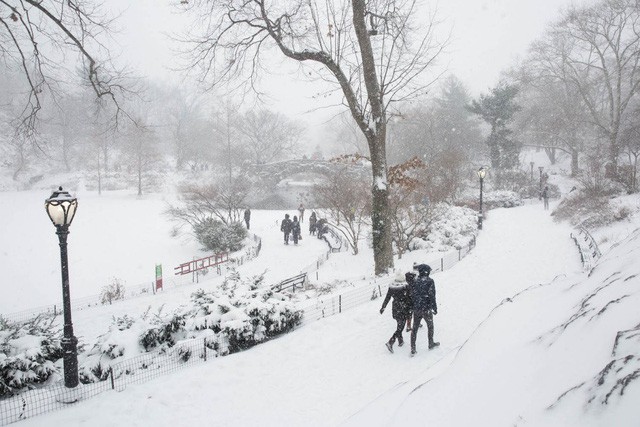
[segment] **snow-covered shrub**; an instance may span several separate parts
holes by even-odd
[[[125,298],[125,288],[121,282],[119,278],[113,278],[111,283],[103,287],[100,294],[100,300],[103,305],[107,304],[112,304],[113,301],[121,300]]]
[[[242,249],[242,243],[248,232],[240,222],[235,222],[228,225],[220,221],[213,219],[208,219],[193,226],[195,235],[198,241],[203,245],[204,249],[216,252],[230,251],[232,252]]]
[[[171,363],[160,360],[165,354],[186,362],[192,355],[189,349],[180,345],[184,340],[207,338],[206,346],[218,356],[246,349],[258,343],[288,331],[300,323],[303,314],[286,297],[263,287],[263,275],[244,279],[233,269],[221,286],[209,291],[200,289],[192,294],[190,304],[181,307],[171,313],[164,313],[162,308],[153,314],[146,312],[138,318],[124,317],[114,319],[109,331],[101,336],[91,350],[82,357],[80,364],[81,382],[92,382],[106,379],[110,368],[116,363],[153,351],[157,354],[156,363]],[[146,360],[141,368],[147,367],[150,361]],[[228,342],[228,346],[222,347],[219,342]],[[124,373],[114,370],[114,375],[118,376]]]
[[[574,191],[561,201],[557,208],[550,214],[558,221],[566,220],[575,226],[583,226],[587,228],[591,228],[603,226],[614,222],[614,210],[608,197],[599,196],[591,196],[586,192],[581,190],[579,191]]]
[[[447,251],[453,249],[459,249],[469,244],[477,232],[477,212],[469,208],[442,203],[437,205],[434,209],[434,219],[429,226],[425,235],[418,239],[413,239],[410,245],[410,250],[423,249],[435,251]]]
[[[488,192],[483,194],[483,209],[488,210],[493,208],[497,208],[502,207],[507,208],[519,206],[523,205],[523,202],[519,194],[513,191],[499,190],[501,191],[496,191]]]
[[[27,323],[23,324],[10,323],[0,319],[0,397],[11,395],[26,387],[31,388],[36,384],[41,384],[57,373],[55,362],[63,356],[59,338],[60,331],[52,328],[53,319],[44,320],[39,317]]]
[[[513,191],[500,190],[498,191],[483,191],[483,211],[487,211],[491,209],[503,207],[508,208],[523,205],[522,197],[517,193]],[[478,212],[479,206],[479,192],[476,193],[466,192],[463,197],[457,200],[456,204],[460,206],[465,206]]]

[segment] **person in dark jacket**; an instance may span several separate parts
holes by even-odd
[[[393,353],[393,346],[397,338],[398,345],[402,346],[404,342],[402,332],[406,321],[411,315],[412,302],[409,287],[405,280],[405,276],[399,273],[394,282],[390,285],[386,296],[381,307],[380,312],[382,314],[390,300],[393,296],[392,311],[392,317],[397,321],[397,328],[389,340],[385,345],[390,352]]]
[[[426,264],[420,264],[415,267],[418,271],[419,275],[415,280],[411,289],[411,294],[413,305],[413,328],[411,334],[411,355],[416,355],[416,341],[418,326],[423,318],[427,325],[428,331],[429,349],[439,346],[439,343],[434,341],[433,337],[434,333],[433,315],[437,313],[436,292],[434,280],[429,277],[432,268]]]
[[[289,236],[291,232],[292,226],[292,222],[290,218],[289,214],[285,214],[285,218],[282,221],[280,229],[284,234],[284,242],[287,246],[289,242]]]
[[[251,212],[249,208],[246,208],[244,212],[244,220],[246,224],[247,230],[251,229],[250,228],[250,220]]]
[[[298,221],[298,217],[294,215],[293,220],[293,221],[291,225],[291,231],[294,244],[297,246],[300,235],[300,224]]]
[[[309,229],[310,235],[315,235],[316,231],[316,225],[317,219],[315,211],[313,212],[312,212],[309,218]]]
[[[409,291],[410,293],[411,288],[413,285],[416,275],[416,274],[411,272],[407,272],[406,274],[405,272],[405,279],[408,286]],[[412,328],[412,310],[411,310],[409,315],[406,320],[407,332],[411,332]]]
[[[317,239],[322,239],[323,234],[326,233],[328,228],[327,221],[325,218],[320,218],[316,223]]]

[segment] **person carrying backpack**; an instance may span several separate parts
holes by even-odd
[[[433,338],[434,332],[433,315],[437,313],[436,292],[434,280],[429,277],[432,268],[426,264],[420,264],[415,266],[419,274],[411,288],[411,295],[413,303],[413,328],[411,334],[411,356],[416,355],[416,340],[417,334],[421,320],[425,319],[428,330],[429,349],[439,346],[439,342],[435,342]]]
[[[288,245],[289,241],[289,236],[291,232],[292,226],[292,222],[290,218],[289,214],[285,214],[285,218],[282,221],[280,229],[284,234],[284,241],[285,245]]]
[[[405,276],[399,272],[394,282],[390,285],[386,296],[380,310],[381,315],[384,311],[391,298],[393,298],[392,309],[392,317],[397,323],[397,328],[389,340],[385,345],[389,352],[393,353],[393,346],[397,338],[399,347],[404,344],[402,333],[405,323],[410,316],[412,304],[410,290],[408,285],[405,280]]]

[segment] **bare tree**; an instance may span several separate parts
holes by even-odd
[[[388,113],[398,101],[423,94],[430,83],[418,79],[435,60],[444,47],[434,39],[435,19],[422,20],[419,27],[412,26],[411,18],[416,14],[416,0],[338,0],[332,1],[296,0],[288,2],[267,2],[263,0],[235,1],[185,0],[180,3],[200,21],[191,27],[203,31],[186,39],[191,42],[191,64],[201,72],[201,77],[215,85],[223,81],[244,76],[255,88],[257,73],[263,64],[262,56],[272,54],[274,46],[282,55],[302,64],[309,64],[319,79],[334,83],[343,96],[343,101],[366,139],[372,164],[372,219],[375,274],[383,274],[393,265],[390,214],[389,210],[386,149]]]
[[[327,222],[340,232],[348,241],[354,256],[359,253],[359,241],[363,228],[366,224],[366,220],[370,214],[371,204],[371,194],[366,182],[356,177],[346,168],[334,171],[322,184],[314,186],[314,197],[317,204],[324,208],[320,211],[327,220]]]
[[[415,172],[425,169],[425,163],[415,157],[401,164],[390,167],[389,172],[391,191],[390,203],[393,221],[393,239],[400,259],[411,243],[414,238],[425,235],[431,221],[431,212],[426,191],[426,187],[419,179],[420,174]]]
[[[131,124],[123,129],[122,137],[123,141],[123,145],[122,149],[124,157],[123,161],[134,174],[136,183],[138,196],[142,196],[144,188],[154,184],[154,179],[155,175],[160,173],[161,156],[157,144],[157,138],[152,127],[144,126],[145,120],[138,118],[136,119],[137,127]]]
[[[244,137],[245,143],[243,144],[246,151],[250,153],[254,164],[262,164],[269,163],[277,159],[285,160],[294,156],[303,133],[303,128],[282,114],[263,109],[256,112],[249,111],[242,115],[238,123],[238,128]]]
[[[630,113],[629,106],[631,101],[640,89],[640,11],[637,0],[603,0],[593,6],[572,6],[563,15],[562,19],[551,27],[543,39],[533,45],[532,54],[541,74],[571,85],[577,90],[590,115],[590,121],[608,141],[607,175],[614,178],[617,174],[618,159],[620,152],[620,135],[621,127],[626,115]]]
[[[556,152],[566,152],[571,158],[571,174],[574,178],[579,172],[579,157],[584,151],[588,141],[595,140],[594,130],[589,121],[589,114],[580,95],[574,86],[565,81],[550,79],[544,73],[536,74],[535,65],[524,64],[517,78],[521,87],[519,98],[522,109],[516,116],[514,129],[516,129],[517,135],[526,145],[542,148],[546,153],[553,165],[556,160]]]
[[[217,220],[228,225],[241,221],[244,202],[249,189],[248,183],[243,178],[237,178],[230,187],[226,182],[222,185],[213,184],[204,186],[188,185],[181,188],[181,196],[184,203],[183,207],[171,206],[167,212],[174,219],[190,225],[194,227],[210,220]]]
[[[111,21],[106,16],[99,1],[87,0],[0,0],[0,54],[7,69],[19,69],[28,85],[28,91],[22,111],[18,118],[18,128],[30,136],[35,131],[38,113],[42,107],[45,91],[55,96],[62,90],[59,86],[73,71],[64,68],[65,56],[71,53],[78,55],[81,63],[82,75],[86,83],[93,91],[97,97],[109,99],[115,105],[113,118],[116,124],[123,111],[121,107],[121,98],[127,91],[123,82],[125,74],[111,65],[111,60],[104,38],[109,34]]]
[[[638,182],[637,178],[638,162],[640,155],[640,121],[636,121],[636,123],[628,125],[622,132],[621,137],[621,144],[623,149],[627,155],[630,169],[627,184],[630,192],[638,192]]]

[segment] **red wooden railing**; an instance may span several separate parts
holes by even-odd
[[[193,272],[211,267],[216,267],[219,269],[221,264],[229,261],[228,253],[218,253],[205,258],[197,259],[181,264],[174,268],[175,275],[181,275],[188,274]]]

